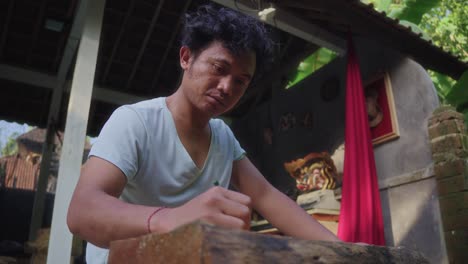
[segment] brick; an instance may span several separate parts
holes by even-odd
[[[468,258],[468,229],[458,229],[456,230],[452,230],[444,232],[445,239],[448,258],[450,263],[465,263]]]
[[[436,109],[433,111],[433,116],[437,116],[444,112],[450,111],[451,112],[456,112],[456,111],[455,107],[454,107],[450,105],[442,105],[440,106]]]
[[[447,251],[448,259],[450,264],[466,264],[466,260],[468,259],[468,251],[465,249],[457,249],[459,250]]]
[[[447,248],[451,248],[454,249],[459,248],[463,248],[468,251],[468,228],[464,229],[452,230],[444,232],[446,243]]]
[[[465,135],[463,134],[450,134],[444,136],[438,137],[432,140],[431,141],[431,147],[432,153],[435,153],[450,152],[457,149],[468,149],[468,142]]]
[[[444,230],[449,230],[468,229],[468,191],[464,191],[458,193],[450,194],[439,197],[440,211]]]
[[[450,119],[452,120],[445,120],[432,126],[430,126],[428,130],[430,139],[434,139],[438,137],[450,134],[457,133],[461,134],[465,133],[465,126],[462,120],[454,119]]]
[[[441,213],[441,214],[444,230],[464,229],[468,228],[468,208],[463,208],[465,209],[460,209],[460,210],[453,214]]]
[[[453,107],[447,106],[444,106],[440,107],[434,111],[432,116],[429,120],[429,124],[430,126],[443,121],[446,120],[454,119],[463,120],[463,114],[460,113],[456,111]]]
[[[467,175],[468,173],[468,160],[466,159],[455,159],[457,160],[453,160],[445,162],[438,163],[434,165],[434,175],[435,173],[437,179],[440,180],[443,178],[452,176],[463,175]]]
[[[468,208],[468,191],[464,191],[462,192],[456,193],[440,196],[439,197],[439,201],[441,214],[452,215],[456,214],[458,212]]]
[[[452,161],[460,159],[467,159],[468,157],[468,150],[461,149],[459,150],[454,150],[451,152],[436,153],[432,155],[432,158],[435,164],[442,163],[440,162]]]
[[[437,187],[439,195],[443,195],[468,190],[468,173],[466,174],[462,174],[460,175],[443,178],[437,181]]]

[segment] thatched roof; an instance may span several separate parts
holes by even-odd
[[[18,144],[22,144],[30,151],[38,154],[42,153],[42,146],[45,141],[46,137],[46,129],[35,128],[21,135],[16,139]],[[57,146],[62,146],[64,134],[62,131],[58,131],[54,136],[54,144]],[[91,146],[88,140],[86,140],[85,145],[85,153],[89,152]]]

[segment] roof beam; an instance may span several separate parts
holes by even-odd
[[[0,79],[4,79],[12,81],[26,84],[40,87],[52,90],[56,88],[58,83],[58,78],[55,76],[28,70],[4,64],[0,64]],[[148,99],[150,98],[137,96],[130,94],[116,91],[101,87],[95,85],[93,91],[93,99],[104,102],[119,105],[128,104]],[[64,85],[65,89],[65,92],[69,93],[71,86],[71,81],[66,81]]]
[[[39,12],[38,12],[35,23],[34,28],[33,36],[31,41],[27,58],[27,64],[30,65],[32,60],[32,56],[34,49],[34,48],[37,44],[37,40],[39,35],[39,33],[43,24],[44,17],[47,0],[43,0],[40,4]]]
[[[151,91],[154,91],[155,87],[159,82],[159,78],[163,67],[172,48],[181,24],[182,24],[183,19],[183,15],[178,19],[178,20],[176,25],[173,31],[165,51],[161,59],[152,82],[151,87],[150,86]],[[184,8],[183,6],[182,14],[184,14],[185,14],[192,1],[190,0],[186,2]]]
[[[274,7],[270,9],[266,9],[261,11],[256,9],[256,6],[252,6],[251,2],[239,0],[211,0],[214,2],[218,3],[256,18],[268,24],[291,34],[322,47],[332,50],[341,55],[345,54],[346,50],[346,42],[341,38],[315,25],[303,20],[292,14],[278,7]]]
[[[17,1],[13,0],[10,0],[8,7],[7,15],[5,19],[5,22],[3,26],[2,34],[0,40],[0,58],[4,57],[3,56],[3,50],[6,42],[6,38],[8,34],[9,24],[10,24],[13,11],[14,3]]]
[[[80,3],[85,1],[83,0],[78,4],[76,13],[68,39],[66,44],[61,62],[59,66],[58,75],[58,80],[63,84],[65,83],[67,74],[71,66],[73,58],[77,51],[78,47],[82,34],[86,12],[86,4]]]
[[[156,25],[156,22],[158,18],[163,5],[164,5],[164,0],[159,0],[159,2],[157,6],[144,39],[142,44],[140,48],[135,62],[133,66],[125,87],[125,90],[128,90],[130,87],[137,70],[142,58],[153,32]]]
[[[0,79],[3,79],[21,83],[53,89],[57,86],[57,80],[56,76],[29,70],[5,64],[0,64]]]
[[[134,8],[135,2],[137,1],[129,1],[129,6],[125,15],[125,17],[118,34],[114,45],[113,45],[111,54],[109,58],[106,66],[101,78],[102,83],[105,83],[106,79],[115,56],[123,35],[127,26]]]

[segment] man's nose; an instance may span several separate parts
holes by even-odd
[[[222,92],[223,95],[228,95],[228,96],[232,95],[233,84],[233,80],[232,77],[228,76],[224,76],[226,77],[221,78],[218,84],[218,90]]]

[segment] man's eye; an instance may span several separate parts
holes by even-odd
[[[235,82],[236,84],[240,86],[244,86],[246,82],[244,80],[240,79],[236,79]]]
[[[212,64],[212,66],[213,70],[217,73],[223,73],[223,68],[220,66],[216,64]]]

